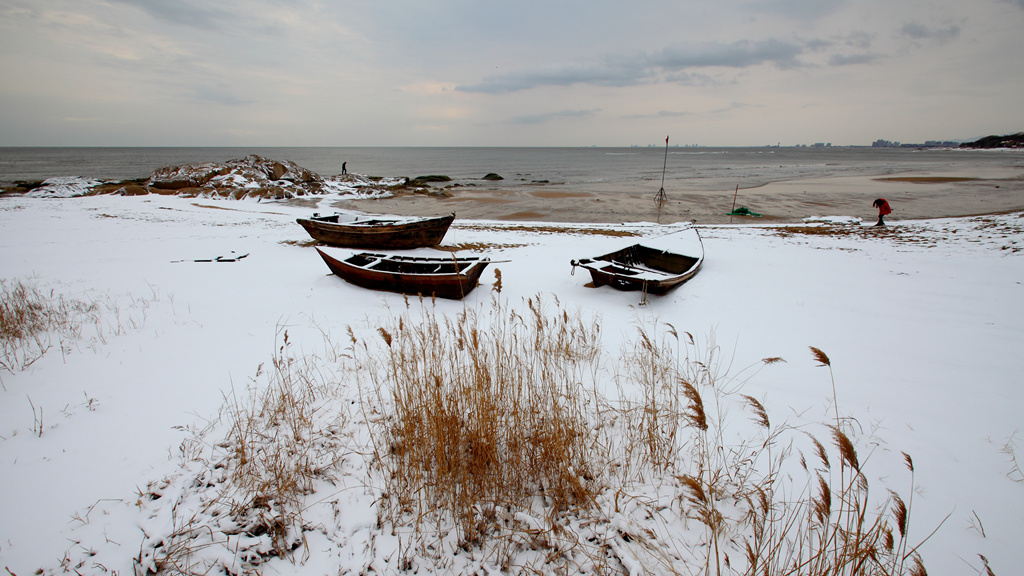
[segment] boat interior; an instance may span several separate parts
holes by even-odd
[[[607,261],[611,265],[601,268],[610,273],[630,275],[635,275],[652,272],[661,274],[674,275],[685,273],[698,263],[698,258],[655,249],[641,245],[634,245],[619,251],[598,257],[597,260]]]
[[[388,256],[381,254],[355,254],[344,261],[351,265],[377,271],[407,274],[459,274],[480,260],[474,258],[461,260],[400,256]]]

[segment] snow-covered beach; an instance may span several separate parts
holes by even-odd
[[[908,496],[912,490],[901,452],[911,455],[915,466],[910,540],[917,543],[939,528],[920,549],[929,574],[984,573],[982,554],[996,574],[1008,574],[1024,563],[1024,478],[1014,456],[1024,450],[1020,350],[1024,342],[1024,217],[1021,213],[946,219],[904,220],[882,231],[870,230],[856,215],[822,212],[834,232],[744,224],[700,227],[707,262],[696,279],[640,307],[638,294],[589,288],[581,270],[573,276],[569,260],[606,252],[639,238],[676,247],[687,224],[537,224],[480,219],[456,220],[443,244],[500,259],[502,293],[511,306],[537,295],[600,321],[606,361],[610,366],[638,326],[666,323],[703,341],[714,340],[736,371],[774,356],[786,360],[762,367],[744,387],[777,421],[826,422],[832,411],[830,371],[815,362],[808,347],[820,348],[830,357],[839,408],[856,420],[879,498],[890,488]],[[35,572],[130,573],[137,568],[147,536],[170,530],[171,510],[143,502],[151,484],[183,475],[180,459],[195,431],[216,419],[226,400],[259,383],[258,367],[270,364],[287,330],[289,346],[298,356],[323,355],[327,338],[343,342],[348,327],[366,338],[390,315],[406,307],[400,295],[362,290],[330,275],[294,218],[332,209],[326,197],[319,208],[287,203],[148,195],[131,197],[0,198],[2,278],[30,282],[44,292],[100,303],[99,323],[77,340],[54,338],[47,353],[22,369],[2,372],[0,475],[0,564],[17,576]],[[261,565],[260,573],[330,573],[393,572],[400,567],[374,509],[376,496],[365,464],[352,455],[337,486],[322,485],[304,500],[309,529],[299,550]],[[480,287],[461,302],[437,302],[437,313],[448,316],[490,303],[496,278],[488,270]],[[499,570],[468,551],[447,569]],[[657,530],[700,531],[696,525],[663,526],[624,514],[618,520]],[[353,409],[343,433],[358,438],[366,424]],[[684,563],[657,568],[700,572]],[[616,567],[629,570],[625,552]],[[234,262],[197,262],[220,257]]]

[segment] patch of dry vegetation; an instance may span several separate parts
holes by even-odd
[[[1015,253],[1021,251],[1024,247],[1018,245],[1018,240],[1024,232],[1024,213],[1008,213],[1010,214],[980,216],[964,220],[962,225],[955,227],[946,226],[933,231],[911,225],[863,226],[859,224],[815,224],[768,227],[764,229],[782,238],[820,237],[862,239],[883,239],[900,244],[936,247],[942,244],[945,238],[968,234],[976,236],[976,241],[996,245],[1001,250]]]
[[[469,310],[453,320],[437,317],[430,308],[378,329],[384,354],[353,338],[374,408],[382,415],[372,428],[374,463],[384,484],[379,521],[397,534],[413,534],[403,547],[406,565],[446,566],[445,558],[458,550],[475,551],[504,571],[525,572],[544,565],[544,571],[631,572],[638,566],[704,574],[909,574],[919,570],[920,559],[908,544],[909,506],[893,491],[880,501],[873,500],[849,422],[836,410],[836,421],[824,425],[827,443],[783,424],[772,425],[762,402],[741,392],[746,378],[732,378],[715,345],[699,346],[690,335],[641,327],[618,363],[619,399],[612,401],[597,393],[600,327],[558,305],[549,311],[539,299],[528,299],[523,310],[510,309],[496,300],[486,319]],[[810,465],[797,446],[806,443],[818,462]],[[736,422],[742,412],[750,416],[753,426]],[[817,362],[828,365],[826,355],[813,348]],[[685,528],[693,520],[704,529]],[[782,361],[771,357],[763,365]]]
[[[433,246],[434,249],[449,252],[466,252],[485,253],[491,251],[517,248],[526,246],[526,244],[519,243],[473,242],[460,242],[462,243],[444,244]],[[324,245],[313,238],[306,240],[284,240],[279,243],[286,245],[306,248],[310,247]]]
[[[502,225],[470,224],[460,223],[457,227],[461,229],[484,232],[513,232],[527,234],[567,234],[615,237],[635,237],[642,235],[633,231],[617,229],[589,227],[581,227],[577,228],[537,225]]]
[[[486,252],[494,250],[500,250],[518,248],[527,245],[522,243],[503,243],[481,242],[464,242],[452,244],[442,244],[434,247],[434,249],[451,252],[459,252],[463,251],[474,252]]]
[[[362,397],[372,399],[384,416],[373,429],[375,459],[385,484],[380,516],[393,526],[410,524],[424,530],[425,522],[454,521],[459,547],[475,547],[501,532],[502,522],[531,509],[530,502],[539,495],[549,516],[559,516],[573,509],[590,508],[601,489],[597,439],[590,425],[592,397],[582,383],[590,380],[600,352],[600,326],[559,308],[549,315],[544,302],[538,298],[526,300],[524,311],[509,310],[498,304],[485,322],[468,309],[453,319],[437,317],[433,309],[423,309],[421,317],[400,316],[397,324],[377,330],[387,349],[377,354],[365,343],[353,340],[365,365]]]
[[[138,507],[151,511],[151,521],[141,525],[145,538],[135,559],[136,574],[258,574],[262,565],[271,557],[285,557],[304,546],[310,526],[304,521],[305,497],[336,478],[341,463],[350,453],[341,434],[348,414],[328,407],[336,400],[333,382],[321,372],[324,361],[316,356],[294,357],[286,330],[269,368],[259,365],[245,395],[228,397],[220,415],[203,430],[194,429],[180,447],[183,475],[152,483],[139,493]],[[221,433],[224,439],[213,441]]]
[[[313,239],[308,239],[304,240],[284,240],[279,243],[290,246],[294,246],[302,248],[306,248],[321,245],[317,240]]]
[[[0,368],[9,372],[23,371],[55,347],[65,356],[80,342],[93,340],[103,342],[108,336],[120,334],[128,328],[136,329],[142,325],[151,300],[133,298],[126,308],[114,298],[107,296],[97,296],[89,298],[73,298],[60,293],[56,287],[46,288],[31,280],[0,278]]]
[[[1002,250],[1016,253],[1024,248],[1018,245],[1016,239],[1021,237],[1024,232],[1024,213],[1019,213],[1010,219],[990,216],[981,216],[968,220],[970,224],[974,225],[975,229],[983,233],[990,238],[1007,240],[1009,241],[1001,246]],[[958,233],[955,228],[950,233]]]
[[[843,224],[823,224],[815,225],[779,226],[766,229],[781,237],[818,236],[823,236],[835,238],[900,238],[904,236],[906,231],[894,226],[867,226]]]
[[[173,516],[173,530],[144,524],[147,537],[136,560],[138,574],[256,574],[271,556],[303,560],[306,536],[311,530],[343,547],[364,540],[364,572],[541,573],[627,574],[880,575],[924,574],[910,535],[911,501],[886,488],[874,496],[867,471],[872,452],[864,453],[853,420],[840,412],[828,356],[812,347],[812,359],[830,371],[833,413],[818,425],[775,423],[762,401],[742,391],[758,370],[783,361],[772,357],[734,374],[712,337],[703,343],[665,323],[636,327],[635,337],[625,344],[607,385],[599,323],[554,301],[530,298],[515,307],[500,299],[500,276],[490,306],[442,316],[430,301],[413,301],[363,337],[350,328],[345,348],[329,342],[327,357],[292,357],[286,334],[268,373],[259,368],[246,400],[230,398],[218,422],[182,444],[183,475],[147,487],[139,502],[155,519]],[[304,518],[312,503],[335,497],[345,463],[366,473],[361,486],[378,517],[359,537]],[[902,455],[913,487],[913,461]],[[335,519],[345,513],[334,503]],[[617,398],[600,391],[618,390]]]
[[[875,180],[885,182],[914,183],[929,184],[954,183],[974,181],[980,180],[980,178],[965,177],[935,176],[909,176],[907,177],[889,177],[875,178]]]

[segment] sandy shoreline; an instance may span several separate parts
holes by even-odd
[[[654,221],[665,223],[691,221],[701,224],[796,222],[815,216],[848,216],[874,220],[878,215],[871,202],[876,198],[885,197],[894,210],[887,220],[956,217],[1024,210],[1024,167],[961,168],[954,172],[909,174],[824,177],[774,182],[753,188],[709,192],[700,190],[666,190],[668,200],[659,213],[654,200],[657,190],[640,192],[577,188],[555,185],[542,185],[526,190],[502,190],[484,185],[449,189],[450,196],[407,194],[382,199],[334,201],[331,206],[338,209],[405,215],[434,215],[454,212],[461,218],[471,219],[585,223]],[[761,218],[728,216],[736,194],[735,204],[762,214]]]

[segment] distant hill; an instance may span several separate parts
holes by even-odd
[[[1014,134],[1002,136],[990,135],[973,142],[962,143],[960,148],[1024,148],[1024,132],[1019,132]]]

